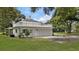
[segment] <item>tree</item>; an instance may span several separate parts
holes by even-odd
[[[16,8],[12,7],[0,7],[0,27],[4,32],[4,29],[12,25],[11,22],[13,19],[14,21],[16,17],[20,15],[20,13],[17,9],[16,11]]]
[[[31,7],[31,11],[34,12],[35,12],[41,8],[43,8],[44,13],[48,15],[50,14],[50,10],[51,11],[55,8],[53,7]]]
[[[66,31],[64,29],[68,28],[66,27],[64,22],[62,20],[61,22],[60,16],[55,16],[57,17],[53,17],[53,19],[51,19],[49,23],[51,23],[53,26],[53,31],[56,32],[61,32]]]
[[[75,26],[76,26],[76,27],[75,31],[78,32],[79,32],[79,22],[77,22]]]
[[[59,19],[54,19],[56,20],[52,19],[52,20],[56,22],[53,23],[59,23],[60,25],[64,25],[65,26],[65,30],[69,33],[71,32],[72,23],[76,21],[79,21],[77,17],[75,17],[77,14],[77,9],[74,7],[60,7],[56,8],[56,13],[54,17],[55,18],[59,17]],[[59,25],[58,26],[59,28]],[[61,28],[62,28],[62,27],[61,26]]]

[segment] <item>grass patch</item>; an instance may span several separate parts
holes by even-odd
[[[71,42],[65,41],[65,42],[61,44],[62,43],[58,43],[54,41],[51,41],[47,39],[42,39],[36,38],[38,39],[32,38],[16,38],[8,37],[4,35],[0,35],[0,51],[74,51],[79,50],[79,41]]]
[[[79,36],[79,32],[73,32],[71,33],[66,34],[68,35],[75,35]]]

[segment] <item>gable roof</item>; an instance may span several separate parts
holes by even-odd
[[[25,19],[17,17],[15,20],[16,23],[23,20],[24,21],[34,22],[38,22],[39,23],[44,24],[44,23],[34,20],[30,17],[26,17]]]

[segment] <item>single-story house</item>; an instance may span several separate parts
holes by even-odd
[[[51,24],[47,24],[36,21],[35,21],[30,18],[28,18],[24,19],[20,18],[20,21],[17,22],[13,21],[12,24],[14,26],[7,28],[7,30],[6,31],[8,35],[14,35],[16,37],[20,36],[18,35],[23,35],[23,37],[26,37],[26,34],[27,28],[30,32],[29,36],[31,37],[35,37],[46,36],[52,36],[52,25]]]

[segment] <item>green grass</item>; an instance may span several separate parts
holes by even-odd
[[[31,38],[14,38],[8,37],[4,35],[0,35],[0,51],[74,51],[79,50],[79,41],[73,41],[75,42],[68,41],[70,42],[66,41],[63,43],[58,43],[54,41],[51,41],[47,39],[41,39],[37,38],[39,39]]]
[[[74,32],[67,34],[68,35],[75,35],[79,36],[79,32]]]

